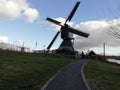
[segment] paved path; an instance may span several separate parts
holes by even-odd
[[[83,78],[84,78],[83,76],[82,69],[84,65],[87,61],[88,60],[82,60],[78,61],[68,66],[63,69],[56,75],[55,76],[48,84],[46,84],[48,85],[41,89],[44,90],[88,90],[87,85],[86,87],[86,83],[85,83]]]

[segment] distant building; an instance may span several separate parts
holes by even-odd
[[[25,52],[25,47],[21,47],[21,52]]]

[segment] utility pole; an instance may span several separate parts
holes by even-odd
[[[21,52],[25,52],[24,41],[23,44],[21,48]]]
[[[35,50],[37,50],[37,41],[36,39],[35,46]]]
[[[45,54],[45,45],[43,45],[43,51]]]
[[[103,55],[105,61],[105,43],[103,43]]]

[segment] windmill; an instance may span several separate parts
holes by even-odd
[[[48,21],[58,25],[62,27],[61,28],[56,34],[50,44],[48,45],[47,50],[49,51],[55,41],[60,33],[61,33],[61,37],[63,41],[62,42],[58,49],[56,49],[56,53],[63,54],[74,55],[76,51],[74,50],[72,42],[73,38],[73,34],[72,36],[71,33],[74,34],[76,34],[80,36],[88,38],[87,37],[90,35],[88,34],[83,32],[75,29],[71,27],[66,23],[69,22],[70,22],[78,7],[80,3],[79,0],[75,5],[68,17],[63,25],[62,26],[61,22],[58,21],[48,17],[45,19]]]

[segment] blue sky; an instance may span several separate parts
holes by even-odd
[[[51,24],[45,21],[46,17],[49,17],[57,19],[57,18],[61,17],[64,19],[66,19],[73,7],[77,1],[78,0],[0,0],[0,9],[0,37],[2,41],[3,37],[7,37],[8,38],[7,43],[13,43],[11,44],[21,45],[20,43],[16,43],[16,41],[19,42],[21,41],[24,42],[26,47],[30,47],[31,49],[35,49],[35,42],[37,41],[38,44],[37,49],[43,49],[44,44],[47,48],[47,46],[50,42],[54,36],[56,32],[57,31],[48,24]],[[116,12],[119,7],[119,5],[118,5],[120,2],[119,0],[80,0],[81,2],[79,7],[72,20],[71,20],[74,24],[73,26],[77,28],[80,26],[82,25],[82,28],[81,27],[79,28],[84,30],[83,31],[90,33],[90,34],[97,33],[100,28],[98,30],[94,28],[95,30],[92,30],[91,27],[93,28],[92,26],[88,26],[89,25],[94,25],[94,24],[99,26],[100,25],[104,26],[106,24],[105,20],[108,20],[114,22],[115,17],[113,16],[111,12]],[[91,43],[91,47],[88,48],[89,44],[88,42],[88,46],[84,45],[85,46],[87,47],[86,50],[88,49],[92,49],[96,51],[97,52],[102,53],[102,48],[101,50],[102,45],[102,41],[100,46],[100,44],[92,45]],[[78,41],[80,39],[81,41],[81,37],[77,37],[80,38],[75,40],[77,41],[76,44],[77,50],[81,50],[86,48],[85,47],[79,46],[87,42]],[[114,52],[117,49],[113,48],[115,47],[119,48],[119,45],[114,45],[107,41],[112,38],[108,38],[108,39],[103,42],[109,43],[108,44],[108,46],[112,48]],[[57,48],[60,44],[62,39],[58,38],[53,47],[53,48]],[[89,29],[89,27],[90,27],[90,30],[86,30],[86,31],[83,29]],[[113,53],[108,49],[107,51],[111,53]],[[91,42],[92,40],[92,35],[90,38]],[[14,11],[13,7],[17,8]],[[118,50],[116,54],[120,53]],[[101,38],[98,39],[101,41]],[[86,38],[85,41],[87,41]],[[102,21],[102,25],[101,23]]]

